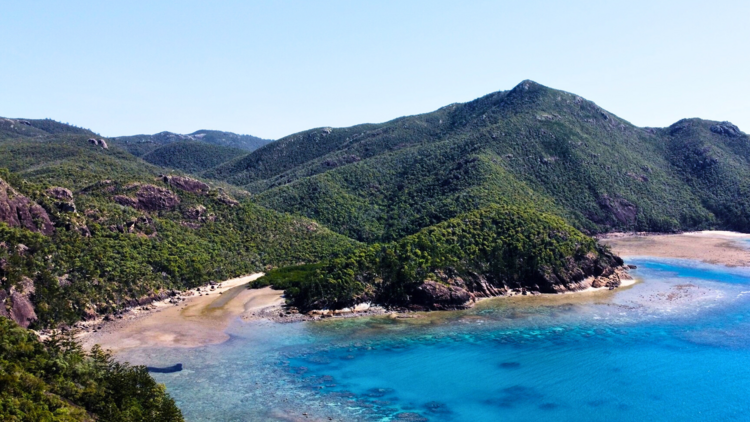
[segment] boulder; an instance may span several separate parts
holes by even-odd
[[[428,309],[433,310],[453,309],[470,307],[475,302],[475,296],[463,288],[451,285],[447,285],[430,280],[427,280],[416,288],[412,295],[411,304]]]
[[[30,299],[35,290],[33,281],[25,276],[18,287],[14,286],[10,290],[11,305],[10,316],[16,323],[25,328],[28,328],[30,324],[37,320],[37,316],[33,305]]]
[[[728,137],[737,137],[743,134],[738,127],[730,122],[725,121],[715,125],[710,126],[710,131],[717,134]]]
[[[104,149],[108,149],[108,146],[105,140],[104,139],[90,138],[89,137],[88,142],[94,145],[99,146]]]
[[[40,232],[46,235],[51,235],[55,229],[46,211],[38,204],[32,201],[27,197],[20,194],[8,184],[0,178],[0,221],[5,223],[12,227],[21,227],[36,232]]]
[[[68,189],[60,187],[52,187],[47,190],[47,193],[52,197],[59,200],[64,201],[73,201],[73,196],[72,192]]]

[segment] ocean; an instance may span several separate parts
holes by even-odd
[[[612,291],[490,299],[467,311],[435,312],[404,320],[384,316],[286,324],[236,321],[230,328],[231,339],[222,344],[194,348],[134,349],[118,355],[119,359],[154,367],[183,363],[183,372],[152,375],[166,386],[189,421],[548,421],[750,421],[750,269],[705,264],[689,260],[630,257],[625,260],[639,268],[630,272],[640,281],[633,286]]]

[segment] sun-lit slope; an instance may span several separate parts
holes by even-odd
[[[401,118],[380,124],[318,129],[291,135],[206,174],[242,186],[258,194],[257,201],[274,209],[310,216],[340,232],[364,241],[392,240],[461,213],[492,203],[535,203],[540,209],[561,215],[576,226],[590,233],[617,230],[669,231],[707,227],[742,228],[745,224],[740,216],[743,205],[735,205],[741,191],[731,186],[745,186],[750,177],[747,134],[710,129],[721,123],[700,121],[693,136],[684,130],[638,128],[593,103],[571,93],[551,89],[526,80],[511,90],[491,94],[468,103],[450,105],[431,113]],[[686,154],[706,146],[717,151],[715,167],[721,181],[717,193],[707,174],[689,171]]]
[[[181,141],[167,144],[159,147],[143,155],[141,158],[145,161],[158,166],[176,169],[187,173],[198,174],[239,157],[246,155],[247,151],[238,148],[209,144],[197,141]]]

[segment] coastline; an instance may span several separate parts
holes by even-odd
[[[205,286],[185,292],[181,295],[161,301],[154,302],[148,306],[129,310],[123,314],[121,319],[98,319],[82,323],[83,329],[79,329],[76,336],[84,347],[88,349],[97,344],[115,352],[131,348],[154,346],[183,347],[193,347],[226,341],[229,337],[224,331],[234,319],[244,314],[276,306],[280,307],[284,303],[283,292],[267,288],[251,290],[246,287],[248,283],[262,276],[263,272],[224,281],[216,286]]]
[[[128,310],[121,319],[106,319],[101,318],[83,323],[88,329],[78,330],[76,336],[85,349],[89,349],[97,344],[115,353],[135,348],[154,347],[195,347],[222,343],[230,338],[225,331],[231,322],[240,319],[244,322],[267,320],[277,323],[290,323],[335,318],[352,318],[379,315],[397,319],[422,318],[425,313],[438,311],[421,312],[402,310],[392,310],[368,304],[362,304],[352,309],[336,310],[314,310],[304,315],[284,307],[283,292],[266,287],[259,289],[248,289],[246,285],[264,274],[257,273],[252,275],[224,281],[212,289],[208,286],[198,288],[179,296],[153,303],[149,306]],[[616,272],[617,287],[605,283],[611,280],[611,276],[604,278],[590,278],[581,282],[584,288],[551,294],[510,291],[508,295],[479,297],[471,306],[489,299],[567,296],[573,294],[585,294],[605,292],[631,286],[638,281],[627,275],[626,266]],[[600,280],[599,287],[591,285]]]
[[[208,287],[202,287],[177,297],[154,303],[147,307],[129,311],[123,318],[109,321],[97,320],[85,323],[98,329],[79,332],[78,337],[86,349],[98,344],[115,352],[133,348],[152,347],[194,347],[225,342],[230,336],[224,332],[231,322],[239,319],[243,321],[268,320],[278,323],[287,323],[325,319],[383,315],[392,318],[421,318],[424,312],[393,310],[364,304],[353,309],[336,311],[320,310],[302,314],[284,307],[283,291],[274,291],[269,287],[250,290],[246,284],[260,277],[262,273],[224,281],[212,290]],[[750,235],[730,232],[693,232],[680,234],[617,234],[599,241],[610,246],[616,254],[623,256],[648,256],[691,259],[730,266],[750,266],[750,247],[745,248],[735,240],[750,239]],[[639,282],[628,274],[625,265],[617,274],[618,284],[616,288],[609,284],[600,283],[594,288],[595,279],[588,279],[581,283],[582,289],[552,294],[512,292],[504,296],[478,297],[472,306],[489,299],[567,296],[574,293],[583,295],[630,287]]]

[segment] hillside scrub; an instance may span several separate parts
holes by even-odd
[[[289,304],[304,310],[348,307],[364,302],[372,302],[388,306],[411,308],[453,308],[466,306],[473,296],[489,296],[507,293],[512,290],[548,293],[553,293],[586,287],[582,282],[589,277],[606,276],[623,264],[621,260],[595,241],[564,222],[561,218],[528,209],[508,206],[491,206],[484,209],[467,213],[425,229],[396,242],[370,245],[345,256],[320,264],[272,270],[254,283],[254,287],[270,286],[285,290]],[[426,283],[442,285],[451,296],[446,304],[424,292]]]

